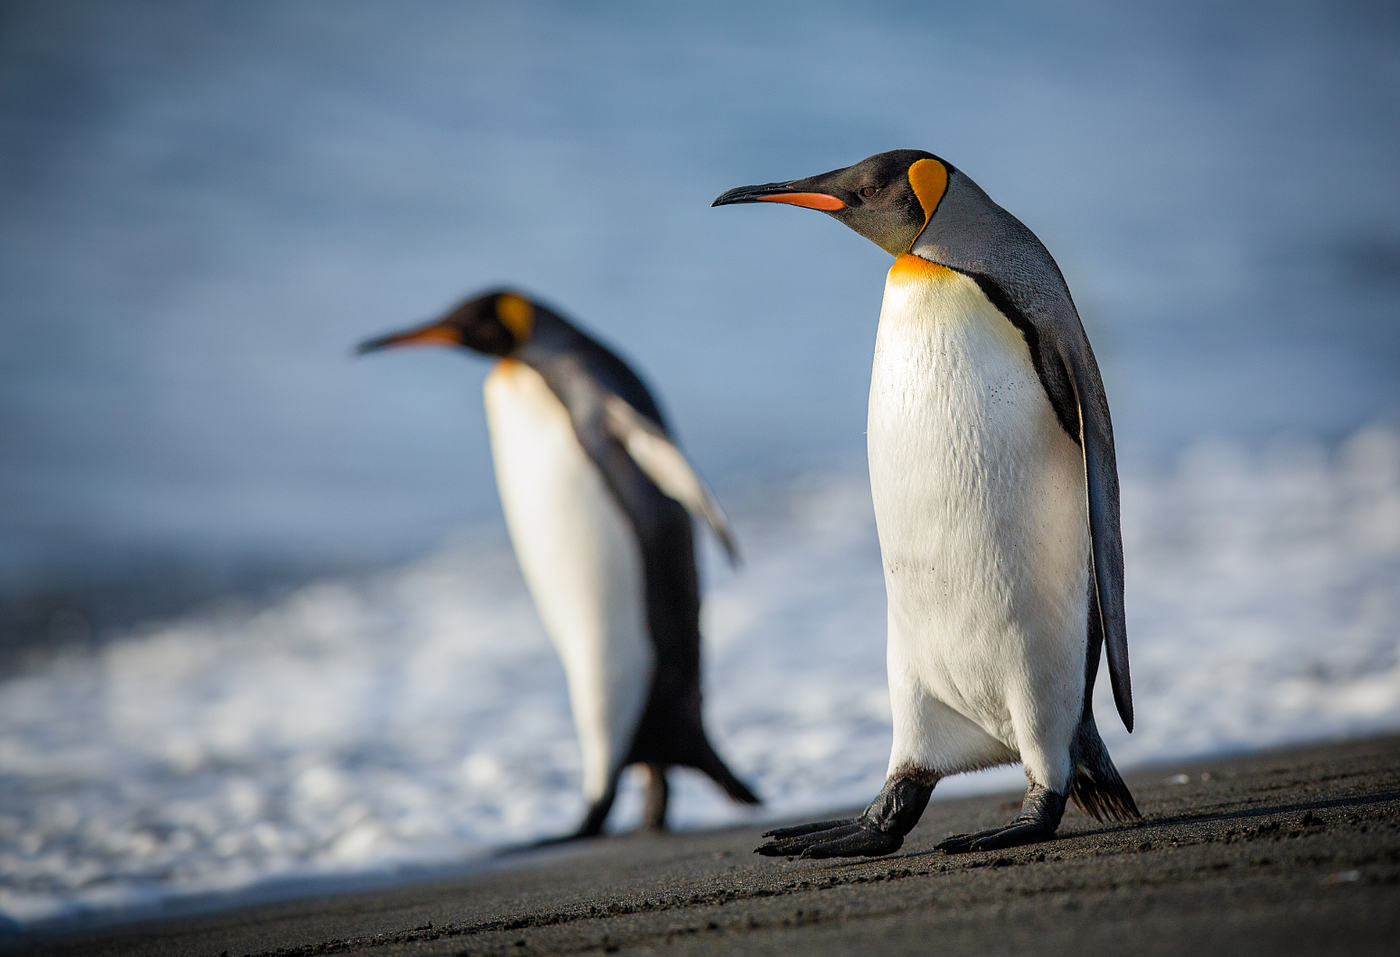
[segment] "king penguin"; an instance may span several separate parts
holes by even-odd
[[[1090,697],[1104,647],[1118,713],[1131,731],[1132,715],[1124,611],[1118,479],[1109,411],[1098,367],[1060,269],[1037,237],[951,164],[927,152],[897,149],[819,176],[728,190],[713,205],[776,202],[824,211],[897,258],[888,273],[877,332],[868,413],[869,471],[888,601],[887,664],[894,733],[886,783],[861,816],[770,831],[758,854],[815,858],[882,855],[896,850],[921,816],[938,780],[951,775],[1020,761],[1029,781],[1020,815],[1003,827],[948,838],[937,846],[948,853],[1005,848],[1051,839],[1069,798],[1098,820],[1140,817],[1097,732]]]
[[[727,520],[710,491],[673,442],[655,400],[640,378],[615,354],[552,309],[518,292],[498,289],[469,299],[428,325],[363,342],[359,353],[406,345],[454,345],[499,359],[485,381],[484,398],[498,487],[513,547],[542,621],[564,665],[582,760],[586,815],[572,838],[600,835],[624,767],[641,763],[648,772],[643,827],[663,830],[668,801],[667,768],[682,764],[706,773],[735,801],[756,805],[760,800],[732,773],[710,745],[701,720],[699,590],[690,512],[705,518],[734,562],[738,557]]]

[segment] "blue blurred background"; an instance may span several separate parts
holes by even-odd
[[[560,680],[521,590],[503,536],[479,396],[486,363],[440,351],[351,360],[357,339],[429,318],[480,287],[507,282],[545,298],[619,348],[657,388],[691,457],[735,513],[753,565],[746,580],[710,566],[711,699],[728,746],[787,811],[858,799],[884,769],[883,602],[863,476],[865,398],[886,254],[827,218],[792,209],[708,209],[723,189],[830,170],[893,147],[927,148],[953,162],[1042,237],[1066,275],[1106,376],[1123,466],[1144,733],[1128,761],[1400,725],[1395,579],[1400,553],[1400,14],[1391,3],[985,3],[366,3],[10,2],[0,7],[0,590],[8,799],[0,803],[1,911],[18,921],[316,869],[330,873],[423,855],[428,837],[459,850],[565,823],[576,811],[576,767]],[[493,718],[427,708],[409,721],[392,702],[431,696],[417,671],[392,687],[365,682],[431,645],[435,670],[502,668],[477,694]],[[831,680],[788,714],[754,715],[740,675],[797,666],[815,646],[830,651]],[[287,735],[298,714],[277,712],[328,662],[353,665],[329,696],[362,704],[318,745]],[[485,802],[406,831],[377,799],[365,763],[426,790],[420,808]],[[864,730],[815,732],[808,759],[850,758],[840,781],[763,763],[780,742],[837,719]],[[1259,708],[1199,730],[1223,672],[1204,652],[1242,641],[1232,687]],[[439,728],[445,712],[482,751],[449,736],[412,768],[386,727]],[[527,690],[553,715],[515,758],[501,757]],[[159,808],[173,793],[230,810],[224,824],[173,823]],[[290,647],[314,668],[265,701],[270,661]],[[536,818],[502,821],[508,780],[554,801]],[[95,820],[124,849],[103,856],[63,828]],[[200,685],[248,660],[260,662],[243,685]],[[1171,723],[1192,687],[1195,738]],[[311,802],[304,817],[268,809],[294,792]],[[727,820],[698,795],[693,821]],[[232,748],[247,780],[214,765]],[[849,715],[833,704],[860,673]],[[547,764],[557,778],[510,778]],[[256,729],[230,717],[264,709]],[[445,761],[456,778],[425,786]]]

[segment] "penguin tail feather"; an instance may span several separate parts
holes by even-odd
[[[1130,792],[1113,764],[1098,732],[1092,715],[1086,715],[1077,734],[1073,753],[1075,772],[1069,797],[1079,808],[1100,822],[1124,822],[1141,818],[1141,814]]]
[[[733,774],[723,761],[706,742],[704,753],[692,765],[708,776],[733,800],[739,803],[757,806],[763,802],[741,781]]]

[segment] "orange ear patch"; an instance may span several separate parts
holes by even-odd
[[[910,184],[925,214],[925,229],[947,189],[948,177],[946,168],[938,161],[928,158],[921,158],[912,164],[907,173]]]
[[[496,304],[497,317],[513,335],[518,345],[529,341],[532,331],[534,307],[529,300],[517,295],[506,293],[498,297]]]
[[[837,211],[845,208],[844,202],[837,198],[826,194],[810,192],[808,193],[788,193],[759,197],[761,201],[775,202],[824,211]]]

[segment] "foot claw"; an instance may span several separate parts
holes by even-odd
[[[854,824],[858,819],[852,818],[826,821],[775,829],[766,832],[761,836],[782,839],[800,837],[818,831],[826,830],[846,825]]]

